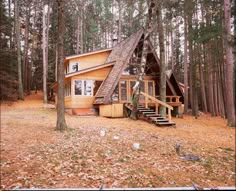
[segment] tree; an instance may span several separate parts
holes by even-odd
[[[146,23],[144,34],[144,38],[142,51],[140,67],[138,75],[138,80],[136,81],[135,88],[136,93],[134,97],[133,107],[130,118],[131,117],[133,119],[137,119],[137,109],[139,102],[140,89],[140,85],[143,79],[143,77],[145,74],[145,70],[147,58],[149,42],[149,38],[153,30],[154,26],[153,19],[153,15],[155,11],[156,5],[154,1],[155,0],[151,0],[148,7],[148,17]]]
[[[67,127],[65,119],[64,108],[64,49],[63,51],[64,45],[64,40],[63,42],[65,23],[65,19],[64,8],[65,10],[64,4],[64,0],[57,0],[58,12],[58,65],[58,71],[57,75],[58,83],[58,88],[57,97],[58,95],[57,104],[57,119],[56,130],[62,131],[66,129]]]
[[[188,43],[187,34],[187,18],[186,11],[187,11],[185,7],[184,14],[184,86],[185,84],[184,89],[184,113],[187,114],[188,110],[188,94],[189,96],[188,91],[188,63],[187,46],[187,41]]]
[[[25,31],[24,48],[23,65],[23,69],[24,73],[23,77],[24,91],[24,92],[28,94],[29,92],[30,94],[28,80],[28,75],[31,75],[27,72],[29,72],[28,67],[29,69],[29,60],[28,56],[29,46],[29,26],[30,22],[29,24],[30,10],[30,6],[31,2],[27,1],[25,2],[29,5],[26,7],[25,14]]]
[[[235,107],[233,95],[233,70],[234,72],[233,65],[233,59],[231,41],[232,41],[231,36],[231,26],[230,22],[231,16],[231,5],[230,0],[224,0],[224,6],[225,20],[226,40],[226,53],[225,72],[225,76],[226,98],[226,107],[227,121],[227,125],[230,126],[235,127]]]
[[[18,78],[17,69],[17,60],[16,51],[14,48],[12,40],[12,29],[13,21],[11,15],[11,11],[9,7],[6,11],[7,5],[3,2],[5,1],[0,0],[0,53],[0,100],[7,100],[16,101],[18,98],[18,89],[17,76]],[[7,14],[7,10],[8,12],[10,14]]]
[[[160,0],[159,0],[156,12],[157,18],[158,27],[159,37],[160,55],[160,91],[160,99],[162,102],[166,102],[166,71],[165,56],[164,39],[164,35],[162,21],[162,14],[161,10],[162,4]],[[164,118],[166,115],[166,109],[165,107],[161,105],[160,108],[160,113]]]
[[[19,1],[17,0],[15,0],[15,32],[17,47],[17,54],[18,70],[18,97],[20,100],[24,100],[23,88],[22,75],[22,68],[21,57],[21,53],[20,36],[20,27],[19,10]]]
[[[48,100],[47,95],[47,87],[48,69],[48,43],[49,25],[49,21],[50,9],[49,4],[47,5],[45,4],[43,8],[43,40],[42,44],[43,52],[43,90],[44,100],[44,104],[47,104]]]

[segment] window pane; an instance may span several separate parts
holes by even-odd
[[[127,82],[125,81],[120,81],[121,91],[121,99],[122,101],[126,101],[127,99]]]
[[[140,92],[144,92],[145,94],[145,90],[144,81],[141,81],[140,86]],[[141,94],[139,100],[141,101],[145,100],[145,97],[142,95]]]
[[[80,80],[75,80],[75,95],[82,95],[82,81]]]
[[[119,96],[119,94],[118,85],[117,85],[112,95],[112,101],[114,102],[118,102]]]
[[[84,82],[84,95],[88,96],[92,96],[93,81],[91,80],[87,80],[85,81]]]
[[[148,82],[148,94],[152,96],[153,96],[153,82]]]

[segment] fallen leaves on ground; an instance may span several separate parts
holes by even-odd
[[[235,186],[235,129],[226,126],[226,121],[220,118],[205,115],[197,119],[187,115],[182,119],[174,118],[177,128],[169,127],[161,128],[140,120],[136,121],[126,118],[113,119],[98,117],[80,117],[66,114],[68,130],[62,133],[55,131],[56,117],[56,110],[44,108],[41,99],[43,94],[39,94],[28,96],[25,101],[18,102],[11,105],[3,104],[1,108],[1,189],[22,188],[81,188],[86,187],[97,188],[103,185],[106,188],[117,187],[121,188],[130,187],[166,187],[191,186],[195,183],[203,187],[224,186]],[[182,156],[196,156],[200,160],[184,160]],[[133,143],[139,143],[141,147],[137,150],[132,149]],[[176,152],[176,144],[180,145],[179,156]],[[106,130],[105,136],[100,136],[100,130]]]

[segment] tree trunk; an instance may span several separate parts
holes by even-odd
[[[58,44],[56,44],[55,58],[55,81],[57,81],[58,71]]]
[[[188,38],[187,35],[187,21],[186,12],[185,10],[184,21],[184,86],[185,84],[184,89],[184,113],[187,114],[188,112],[188,61],[187,44],[188,40],[186,39]]]
[[[157,13],[157,19],[158,27],[159,37],[160,55],[160,73],[161,71],[160,80],[160,99],[162,102],[166,102],[166,69],[165,56],[164,39],[163,25],[162,20],[161,5],[161,1],[157,1],[159,2],[157,8],[156,15]],[[161,105],[159,110],[161,115],[164,117],[166,116],[166,109],[165,107]]]
[[[174,55],[175,57],[174,50],[174,41],[173,36],[173,32],[172,28],[170,33],[171,37],[171,69],[173,73],[174,71]]]
[[[81,35],[81,29],[80,24],[81,26],[81,21],[79,20],[81,20],[80,16],[78,16],[77,23],[77,37],[76,50],[76,54],[79,54],[80,52],[80,35],[81,37],[80,33]]]
[[[202,104],[202,108],[203,112],[207,112],[208,111],[207,106],[206,96],[205,85],[204,75],[203,71],[203,67],[201,63],[199,65],[200,76],[200,80],[201,94]]]
[[[191,42],[193,40],[191,39],[190,38],[190,44],[194,44],[192,46],[194,46],[194,53],[193,51],[192,55],[190,54],[190,57],[195,57],[193,58],[192,59],[193,63],[193,70],[192,81],[193,91],[192,89],[193,97],[193,111],[192,113],[195,117],[196,118],[198,117],[199,109],[199,103],[198,105],[199,99],[199,85],[198,87],[199,78],[198,80],[199,72],[198,74],[199,69],[198,65],[200,61],[200,56],[199,52],[200,48],[198,44],[196,42],[194,43]],[[197,30],[198,28],[199,30],[198,21],[198,12],[196,8],[195,9],[194,18],[193,18],[196,22],[195,26]],[[191,53],[191,47],[190,48],[190,53]],[[190,32],[192,30],[191,28]],[[194,6],[193,4],[192,6]]]
[[[213,73],[212,60],[211,53],[209,53],[207,54],[208,60],[208,75],[207,73],[208,79],[208,97],[209,109],[213,117],[214,115],[215,117],[215,110],[213,98]],[[208,46],[208,50],[211,50],[212,46],[211,48],[211,44],[209,41],[207,48]]]
[[[26,10],[25,27],[25,41],[24,39],[25,44],[24,49],[23,66],[24,76],[23,74],[24,79],[23,77],[24,91],[26,93],[28,93],[28,66],[29,68],[28,63],[29,65],[28,59],[29,61],[28,56],[28,51],[29,45],[28,41],[29,35],[29,18],[30,10],[27,6]]]
[[[19,1],[17,0],[15,0],[15,30],[17,46],[17,55],[18,71],[18,97],[20,100],[24,100],[23,88],[22,77],[22,70],[21,57],[21,53],[20,36],[20,27],[19,10]]]
[[[121,42],[121,29],[122,31],[121,26],[121,22],[122,24],[121,17],[121,0],[118,0],[118,12],[119,16],[117,17],[119,17],[118,24],[118,43]]]
[[[84,13],[85,5],[86,1],[84,1],[84,4],[82,4],[80,16],[80,54],[84,53],[84,29],[85,29],[84,25],[83,21],[84,23]]]
[[[194,70],[193,64],[194,66],[193,59],[193,46],[191,37],[188,37],[189,43],[188,47],[189,51],[189,71],[190,79],[189,77],[190,83],[189,82],[190,92],[190,100],[192,112],[193,112],[194,99],[193,88],[193,68]],[[189,16],[188,21],[188,35],[192,30],[192,18],[193,17]]]
[[[58,76],[58,80],[57,105],[57,119],[56,130],[62,131],[66,129],[67,127],[65,119],[64,108],[64,53],[63,48],[64,50],[64,44],[63,40],[65,24],[64,4],[64,0],[57,0],[58,10]]]
[[[48,64],[46,47],[47,47],[47,38],[46,33],[47,29],[46,18],[47,15],[46,10],[46,6],[48,5],[44,5],[43,10],[43,35],[42,35],[43,37],[42,42],[43,40],[42,44],[43,52],[43,92],[44,104],[47,104],[47,76]]]
[[[226,76],[225,74],[226,80],[225,78],[226,96],[226,109],[227,121],[227,125],[230,126],[235,127],[235,107],[233,93],[233,72],[234,70],[233,63],[232,46],[230,45],[231,41],[231,26],[230,22],[231,16],[231,10],[230,12],[231,7],[230,0],[224,0],[224,7],[225,19],[226,39],[226,59],[225,68]]]
[[[12,37],[12,28],[9,34],[10,35],[9,38],[9,48],[12,49],[13,45],[12,40],[13,42]],[[8,0],[8,16],[10,20],[11,18],[11,0]]]
[[[154,27],[153,26],[153,21],[152,23],[153,18],[153,14],[155,9],[156,4],[155,6],[154,0],[151,0],[148,10],[148,16],[145,28],[144,35],[144,41],[143,45],[141,58],[140,69],[138,75],[138,79],[136,82],[135,87],[136,87],[133,91],[137,92],[136,93],[134,97],[133,108],[130,117],[135,120],[138,118],[137,115],[137,109],[139,102],[140,89],[140,85],[143,79],[143,77],[145,74],[145,69],[147,57],[148,49],[149,38],[151,33],[152,33]]]

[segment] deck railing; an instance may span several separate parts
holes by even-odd
[[[155,104],[156,109],[156,113],[158,113],[158,108],[159,104],[167,108],[168,110],[168,114],[167,112],[168,118],[168,119],[171,123],[171,110],[173,110],[173,107],[164,102],[161,101],[152,96],[149,95],[143,92],[141,92],[139,93],[145,97],[145,106],[147,109],[148,105],[149,101],[148,101],[149,99],[153,101]]]
[[[169,103],[179,103],[180,101],[180,97],[182,96],[166,96],[166,102]],[[159,98],[161,96],[156,96],[156,98]]]

